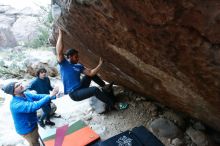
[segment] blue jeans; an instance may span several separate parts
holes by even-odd
[[[114,104],[113,97],[110,97],[99,89],[98,87],[89,87],[92,79],[94,81],[98,84],[103,87],[105,84],[96,74],[94,77],[84,76],[82,80],[81,79],[81,83],[80,87],[69,93],[69,97],[70,96],[72,100],[76,101],[80,101],[88,98],[92,96],[96,96],[98,99],[107,104],[107,106],[112,107]]]
[[[51,108],[50,103],[47,104],[42,107],[43,113],[39,120],[43,122],[43,121],[45,118],[48,122],[50,120],[50,116]]]

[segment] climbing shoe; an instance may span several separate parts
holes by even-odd
[[[102,87],[102,91],[109,93],[110,92],[113,90],[112,87],[114,83],[114,81],[111,82],[111,83]]]

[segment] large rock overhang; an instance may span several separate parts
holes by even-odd
[[[176,1],[148,0],[63,0],[64,1],[54,0],[62,8],[62,15],[56,22],[55,29],[58,26],[66,32],[64,38],[65,48],[76,48],[80,53],[80,60],[85,66],[93,68],[98,64],[99,57],[104,58],[104,63],[100,72],[101,76],[108,81],[114,81],[118,84],[133,90],[145,96],[149,96],[153,97],[158,101],[179,111],[187,113],[193,117],[199,119],[211,127],[220,131],[220,46],[220,0],[180,0]],[[55,45],[57,34],[55,30],[53,33],[54,38],[51,38],[51,42]]]

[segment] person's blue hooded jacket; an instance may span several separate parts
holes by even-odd
[[[47,94],[33,94],[29,92],[26,92],[24,93],[25,97],[23,97],[13,96],[13,98],[10,103],[10,108],[14,122],[15,128],[17,133],[23,135],[27,134],[33,131],[37,126],[38,118],[37,120],[37,115],[36,111],[42,107],[44,105],[50,101],[51,97]]]

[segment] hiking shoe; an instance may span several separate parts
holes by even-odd
[[[50,121],[45,121],[45,125],[54,126],[56,124],[54,122]]]
[[[45,126],[44,122],[42,121],[40,121],[38,122],[41,127],[44,128]]]
[[[55,113],[53,113],[55,114],[51,116],[54,118],[61,118],[61,115],[59,115]]]

